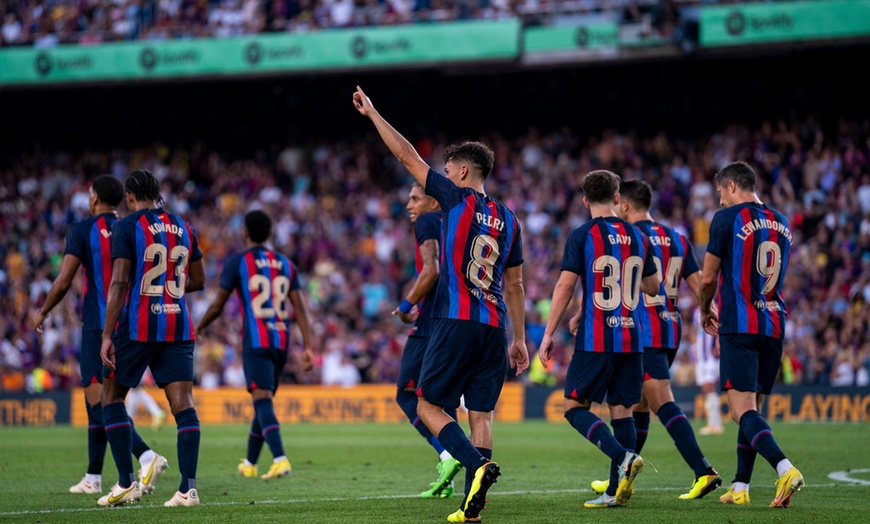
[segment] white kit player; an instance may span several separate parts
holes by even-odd
[[[700,309],[695,309],[693,316],[693,325],[696,335],[691,348],[694,354],[696,382],[701,389],[705,399],[705,408],[707,424],[699,430],[701,435],[717,435],[723,433],[721,414],[719,386],[719,372],[720,368],[718,340],[704,331],[701,325]]]

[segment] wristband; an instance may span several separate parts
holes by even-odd
[[[399,311],[403,313],[404,314],[408,314],[411,310],[413,308],[413,304],[411,303],[406,299],[398,306]]]

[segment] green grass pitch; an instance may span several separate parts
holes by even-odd
[[[154,495],[145,495],[139,504],[116,508],[97,508],[95,496],[68,494],[67,489],[79,479],[86,469],[86,429],[66,427],[38,428],[7,427],[0,430],[0,522],[57,523],[248,523],[281,522],[356,523],[442,523],[457,507],[458,499],[424,500],[416,497],[435,477],[436,454],[409,425],[316,425],[282,426],[285,449],[294,467],[291,477],[269,481],[239,477],[235,468],[246,449],[247,426],[204,426],[197,481],[202,503],[199,508],[163,508],[162,503],[170,498],[179,481],[173,427],[156,431],[141,427],[146,442],[170,460],[170,469],[158,481]],[[791,509],[768,509],[774,494],[775,471],[759,456],[751,489],[752,505],[743,507],[721,505],[717,500],[724,487],[698,501],[679,501],[676,496],[688,489],[693,478],[660,423],[654,422],[644,454],[648,464],[637,480],[635,496],[626,508],[592,510],[581,507],[584,500],[593,498],[588,482],[606,475],[607,459],[566,423],[527,422],[494,424],[495,459],[501,464],[503,475],[490,491],[488,509],[482,515],[484,523],[522,523],[611,522],[615,523],[788,522],[845,523],[866,522],[870,513],[870,456],[866,452],[870,431],[867,425],[821,424],[773,424],[774,434],[788,456],[803,473],[808,485],[794,497]],[[729,422],[725,435],[698,437],[702,448],[727,485],[734,475],[736,426]],[[104,472],[104,493],[118,477],[109,451]],[[830,473],[849,471],[847,480],[833,480]],[[264,447],[261,474],[272,457]],[[462,489],[464,470],[457,477],[457,489]]]

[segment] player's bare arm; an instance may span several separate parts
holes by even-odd
[[[101,358],[104,365],[113,371],[115,367],[114,345],[111,340],[112,335],[117,324],[125,301],[129,285],[130,276],[132,271],[132,261],[124,258],[115,258],[112,267],[112,277],[109,287],[107,300],[105,324],[102,336]]]
[[[702,272],[698,271],[688,276],[685,280],[687,284],[690,288],[698,301],[699,305],[701,302],[701,273]],[[711,311],[718,315],[718,311],[717,307],[715,303],[711,302]]]
[[[224,289],[220,288],[217,295],[214,300],[210,305],[206,312],[200,320],[195,329],[197,336],[201,336],[207,327],[222,314],[223,309],[231,294],[231,292]]]
[[[185,291],[188,292],[194,292],[202,290],[205,288],[206,277],[203,259],[200,259],[195,262],[191,263],[189,269],[188,279]]]
[[[553,336],[573,296],[578,276],[578,275],[572,272],[563,270],[561,273],[554,289],[549,316],[542,341],[539,350],[539,357],[542,364],[546,367],[548,363],[550,353],[553,347]]]
[[[702,272],[700,287],[700,299],[701,323],[707,333],[714,336],[718,334],[718,312],[714,311],[712,307],[712,301],[716,291],[717,281],[722,262],[720,258],[708,252],[705,256]]]
[[[640,287],[641,291],[647,295],[654,297],[658,296],[661,282],[661,278],[659,276],[657,272],[653,274],[642,278]]]
[[[426,179],[430,168],[411,144],[378,113],[373,106],[371,100],[358,85],[353,95],[353,105],[361,114],[370,118],[384,142],[390,150],[425,189]]]
[[[70,254],[65,254],[62,260],[61,269],[59,275],[52,284],[45,301],[39,312],[32,313],[30,318],[33,329],[40,333],[43,331],[43,324],[48,315],[64,297],[70,288],[72,283],[81,263],[79,258]]]
[[[513,334],[509,350],[510,366],[516,368],[516,376],[521,375],[529,366],[528,352],[525,340],[525,297],[522,276],[523,264],[505,269],[505,294],[506,304],[511,321]]]
[[[307,372],[313,370],[314,356],[314,351],[311,333],[311,325],[309,313],[304,293],[298,289],[290,292],[289,299],[294,309],[296,316],[296,320],[302,336],[303,342],[303,370]]]
[[[440,273],[440,265],[439,261],[440,253],[439,241],[435,239],[430,239],[423,242],[419,247],[420,255],[422,263],[422,268],[413,286],[406,297],[407,302],[416,305],[408,314],[404,313],[397,307],[391,314],[397,316],[405,323],[408,324],[415,322],[419,315],[419,310],[416,306],[419,302],[422,298],[426,296],[438,280]]]

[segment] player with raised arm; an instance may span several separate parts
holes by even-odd
[[[181,480],[178,490],[164,506],[196,506],[200,503],[195,483],[200,437],[200,427],[192,396],[194,331],[186,299],[186,293],[204,289],[205,273],[201,250],[190,226],[180,217],[161,208],[160,183],[148,170],[135,170],[126,178],[125,186],[127,207],[132,213],[113,226],[111,253],[112,264],[101,350],[104,382],[102,397],[105,430],[119,474],[119,481],[97,503],[102,506],[113,506],[141,499],[141,486],[133,479],[130,424],[124,401],[128,389],[138,385],[148,366],[157,385],[163,388],[178,427],[177,450]]]
[[[519,223],[514,213],[502,203],[486,195],[483,185],[495,162],[492,150],[476,141],[448,147],[445,156],[445,177],[433,171],[408,141],[393,128],[374,108],[369,98],[358,86],[353,95],[354,108],[372,121],[385,144],[430,196],[437,200],[443,213],[443,256],[432,316],[435,320],[420,372],[417,413],[438,441],[466,468],[466,493],[458,511],[448,516],[448,522],[480,522],[488,491],[500,474],[499,464],[492,461],[492,415],[503,385],[509,360],[518,375],[528,368],[528,354],[525,341],[522,240]],[[471,429],[471,441],[445,410],[457,408],[463,394]],[[507,352],[506,327],[509,313],[513,336]]]
[[[421,493],[422,498],[448,498],[454,495],[453,478],[463,466],[438,442],[417,414],[417,398],[416,391],[423,359],[432,329],[432,312],[437,281],[440,273],[441,216],[438,202],[433,197],[426,195],[421,185],[415,182],[410,190],[407,207],[415,236],[415,262],[417,277],[405,299],[392,313],[405,323],[414,324],[403,351],[397,386],[397,402],[414,427],[439,455],[437,466],[438,479],[430,485],[430,489]],[[448,408],[444,411],[455,420],[457,410]]]
[[[105,322],[108,285],[111,279],[111,242],[112,228],[118,219],[117,209],[124,197],[124,188],[120,181],[108,175],[102,175],[95,178],[89,190],[89,206],[91,217],[72,225],[66,239],[66,245],[59,275],[54,281],[40,310],[31,316],[32,326],[41,333],[46,318],[67,293],[80,266],[85,270],[85,295],[82,310],[82,328],[80,358],[80,371],[88,421],[88,450],[89,462],[87,472],[80,482],[69,488],[70,493],[102,494],[102,471],[107,443],[101,399],[103,381],[100,354],[101,334]],[[158,477],[167,467],[166,459],[152,451],[141,437],[130,419],[131,449],[140,462],[139,480],[145,493],[151,493]]]
[[[779,447],[768,424],[759,412],[764,396],[770,394],[781,364],[786,317],[786,308],[781,291],[793,241],[791,227],[784,215],[762,203],[756,194],[757,178],[753,169],[744,162],[732,162],[716,174],[715,181],[723,209],[716,213],[710,227],[710,236],[702,274],[701,305],[702,324],[708,333],[719,336],[720,352],[720,387],[726,392],[732,419],[739,424],[737,447],[737,473],[731,487],[719,500],[724,503],[749,504],[749,485],[756,454],[760,453],[777,470],[776,494],[769,507],[789,507],[794,491],[799,491],[805,483],[803,476],[791,463]],[[711,307],[718,282],[718,312]]]
[[[641,399],[643,380],[643,339],[641,331],[641,292],[654,297],[658,296],[660,282],[649,238],[638,228],[618,217],[620,177],[611,171],[597,170],[587,174],[580,183],[585,194],[583,202],[590,209],[591,220],[569,234],[564,251],[560,276],[553,292],[550,314],[539,350],[540,361],[546,366],[553,347],[553,336],[573,296],[577,280],[581,282],[583,298],[576,335],[575,349],[567,372],[564,405],[565,417],[572,426],[611,459],[611,476],[606,492],[583,505],[588,508],[624,507],[632,495],[635,476],[643,470],[644,459],[634,451],[637,436],[631,410]],[[589,410],[593,402],[602,403],[606,398],[610,409],[613,434],[602,420]]]
[[[253,399],[254,415],[249,435],[247,455],[237,467],[243,477],[257,477],[257,461],[264,442],[268,445],[273,457],[273,462],[263,479],[279,478],[291,474],[291,465],[285,453],[273,404],[273,398],[279,384],[280,375],[288,359],[291,337],[291,304],[302,335],[304,371],[310,371],[313,366],[312,338],[308,310],[296,267],[283,255],[265,246],[272,232],[272,219],[263,211],[256,210],[245,214],[245,235],[248,246],[246,250],[227,259],[222,272],[217,296],[195,328],[199,336],[220,315],[232,292],[237,291],[243,315],[243,363],[247,387]]]
[[[680,283],[684,279],[697,298],[700,298],[700,269],[692,247],[684,236],[668,226],[654,221],[650,213],[652,201],[652,187],[642,180],[627,180],[620,184],[620,201],[616,211],[619,217],[637,227],[649,238],[652,255],[661,284],[656,296],[644,295],[639,309],[643,336],[643,377],[642,400],[633,409],[637,438],[634,452],[641,454],[650,426],[650,411],[655,413],[672,438],[681,455],[694,472],[694,482],[689,492],[679,496],[680,500],[700,499],[721,485],[721,478],[702,453],[687,417],[675,402],[670,383],[670,367],[675,359],[682,335],[682,317],[677,305]],[[592,483],[595,491],[602,493],[607,490],[607,482],[597,481]],[[580,319],[575,315],[570,327],[574,331]]]

